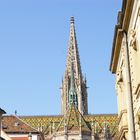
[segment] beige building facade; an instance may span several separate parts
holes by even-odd
[[[114,37],[113,44],[111,61],[110,68],[111,72],[115,74],[116,78],[116,88],[118,103],[118,114],[119,122],[118,120],[119,125],[118,130],[118,139],[121,140],[140,140],[140,74],[139,76],[140,70],[140,0],[123,0],[122,7],[121,11],[118,14],[118,21],[116,26],[115,27]]]
[[[0,108],[0,139],[4,139],[2,133],[3,132],[1,127],[2,121],[2,115],[6,113],[3,109]]]
[[[1,139],[6,140],[13,140],[8,136],[10,135],[8,135],[3,131],[1,129]]]

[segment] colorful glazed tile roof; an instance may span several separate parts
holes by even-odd
[[[64,131],[65,127],[66,127],[67,132],[77,131],[86,132],[84,131],[88,132],[91,132],[90,128],[88,126],[83,117],[75,106],[76,105],[72,104],[69,109],[66,115],[60,123],[56,130],[57,131]]]
[[[111,135],[115,135],[118,130],[118,118],[117,114],[101,114],[99,115],[85,115],[84,117],[87,122],[91,124],[93,122],[95,125],[96,123],[96,128],[98,132],[101,132],[103,129],[105,124],[108,125]]]
[[[43,132],[47,134],[49,132],[50,128],[50,126],[54,127],[54,129],[57,129],[61,121],[62,123],[63,119],[63,116],[61,115],[57,115],[59,116],[20,116],[20,118],[28,124],[35,128],[36,129]],[[97,132],[101,132],[102,131],[105,124],[105,123],[109,125],[108,126],[110,130],[111,135],[115,135],[118,129],[118,119],[117,114],[104,114],[100,115],[84,115],[83,117],[88,126],[90,127],[92,123],[96,124],[96,128]]]

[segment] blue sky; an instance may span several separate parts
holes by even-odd
[[[17,0],[1,0],[0,3],[0,97],[0,107],[4,109],[9,114],[14,114],[14,111],[17,110],[18,115],[49,115],[60,114],[61,99],[60,98],[60,90],[61,82],[65,69],[67,54],[69,34],[70,24],[70,17],[74,15],[75,21],[76,33],[81,62],[82,72],[87,77],[88,91],[88,99],[89,113],[94,114],[113,113],[117,113],[117,99],[115,91],[114,77],[109,70],[110,59],[111,55],[112,44],[114,29],[117,19],[117,13],[121,8],[122,0],[82,0]]]

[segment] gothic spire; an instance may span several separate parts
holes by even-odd
[[[67,59],[66,68],[63,81],[62,83],[61,94],[61,100],[62,104],[61,106],[62,114],[66,114],[68,109],[69,109],[69,104],[70,106],[71,102],[75,102],[74,103],[77,107],[81,114],[88,114],[87,99],[87,97],[86,84],[81,71],[80,61],[78,49],[77,44],[75,28],[74,21],[74,17],[71,17],[70,24],[70,33],[68,47],[68,54]]]
[[[75,29],[74,21],[74,17],[71,17],[70,24],[70,32],[69,41],[68,48],[69,46],[68,51],[67,62],[66,66],[66,70],[68,73],[69,76],[71,72],[71,65],[73,62],[74,67],[74,70],[77,76],[81,75],[82,77],[80,62],[79,54],[77,44]]]

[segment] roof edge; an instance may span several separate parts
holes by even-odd
[[[109,70],[113,73],[116,73],[116,69],[117,67],[118,61],[120,50],[120,45],[119,47],[122,35],[121,37],[120,35],[119,39],[117,35],[121,33],[119,33],[121,29],[122,30],[128,31],[130,21],[133,7],[134,1],[135,0],[123,0],[122,7],[121,11],[118,12],[118,20],[116,26],[115,24],[114,36],[112,46],[112,50],[111,57],[110,66]],[[118,54],[116,55],[115,53],[117,52]]]
[[[0,114],[6,114],[6,112],[2,109],[0,107]]]

